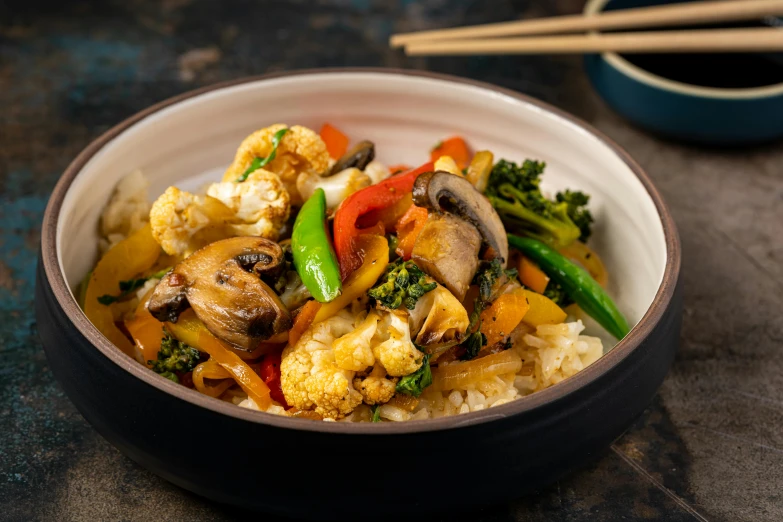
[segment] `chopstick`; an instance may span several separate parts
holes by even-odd
[[[576,35],[443,41],[413,43],[406,45],[405,52],[409,55],[476,55],[499,54],[553,54],[614,52],[633,53],[656,52],[677,53],[746,52],[777,51],[783,50],[783,30],[774,28],[680,31],[659,31],[605,34]]]
[[[488,24],[472,26],[398,34],[393,35],[390,39],[390,46],[397,47],[427,41],[480,38],[521,35],[552,34],[598,30],[672,26],[691,24],[700,24],[757,19],[766,16],[783,15],[783,0],[727,0],[722,1],[704,1],[611,11],[590,16],[574,15]]]

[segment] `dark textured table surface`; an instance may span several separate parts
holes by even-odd
[[[318,66],[391,66],[435,70],[489,81],[527,93],[575,113],[616,139],[647,169],[672,209],[682,235],[686,300],[681,349],[672,370],[652,404],[627,433],[589,465],[534,495],[465,516],[465,520],[497,521],[524,520],[783,520],[783,191],[783,147],[779,145],[743,150],[706,150],[663,141],[631,127],[615,115],[591,91],[576,57],[493,57],[408,59],[386,47],[390,32],[579,11],[580,0],[474,0],[372,1],[368,0],[274,1],[145,0],[49,2],[43,0],[0,1],[0,369],[0,520],[230,520],[250,515],[202,500],[167,483],[122,456],[86,423],[53,380],[37,337],[33,309],[33,276],[40,221],[49,193],[66,165],[89,141],[114,124],[154,102],[195,87],[248,74]]]

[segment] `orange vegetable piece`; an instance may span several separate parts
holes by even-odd
[[[512,292],[500,295],[489,307],[482,311],[481,316],[481,331],[487,338],[487,346],[491,346],[506,339],[522,320],[530,308],[530,305],[524,293],[518,290]]]
[[[301,336],[311,325],[321,306],[320,302],[313,300],[306,303],[299,312],[294,319],[292,327],[288,334],[288,343],[291,345],[295,345]]]
[[[398,245],[395,252],[406,261],[410,259],[414,245],[428,218],[428,213],[427,209],[413,205],[411,205],[405,214],[398,221],[396,227],[398,238]]]
[[[320,137],[324,142],[330,156],[334,159],[338,159],[346,153],[349,143],[349,138],[336,128],[328,123],[324,123],[320,131]]]
[[[108,250],[97,264],[90,277],[85,295],[84,313],[94,326],[116,346],[125,353],[135,359],[134,346],[120,329],[116,326],[111,308],[98,302],[98,297],[105,295],[115,295],[119,293],[119,282],[131,279],[151,268],[157,260],[161,251],[160,247],[153,237],[150,225],[147,224]]]
[[[151,289],[140,302],[136,309],[133,319],[125,320],[125,325],[132,337],[141,355],[141,363],[148,366],[148,361],[157,359],[158,354],[164,334],[163,324],[151,315],[146,306],[154,290],[155,289]]]
[[[521,256],[518,266],[519,274],[519,278],[523,285],[542,295],[547,286],[550,279],[537,265],[527,258],[523,256]]]
[[[272,403],[269,387],[251,367],[234,353],[228,345],[213,335],[195,315],[191,308],[182,313],[178,319],[177,323],[166,323],[166,326],[178,340],[209,354],[210,358],[229,372],[233,378],[245,392],[262,410],[266,410]]]
[[[462,137],[455,136],[438,143],[436,147],[431,150],[430,156],[433,163],[442,156],[451,156],[457,164],[460,169],[464,169],[470,164],[471,156],[466,143]]]
[[[394,165],[389,167],[389,171],[391,175],[399,174],[400,173],[409,171],[412,167],[408,165],[404,164],[397,164],[399,165]]]

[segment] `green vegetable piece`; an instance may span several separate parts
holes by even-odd
[[[425,355],[421,367],[415,372],[406,376],[402,377],[396,386],[396,392],[418,397],[420,396],[425,388],[432,384],[432,374],[429,362],[430,355]]]
[[[461,345],[465,350],[465,354],[460,358],[463,360],[469,360],[475,358],[478,354],[483,346],[487,346],[487,337],[480,331],[482,324],[480,315],[484,308],[484,300],[480,297],[475,299],[474,304],[474,308],[469,318],[469,324],[466,332],[470,332],[465,340]]]
[[[551,280],[547,285],[543,295],[547,297],[557,304],[561,308],[565,308],[574,302],[559,283]]]
[[[240,176],[235,182],[244,182],[248,177],[252,173],[260,168],[262,168],[275,159],[277,150],[279,146],[280,142],[284,135],[288,132],[289,128],[284,128],[275,133],[272,138],[272,150],[266,158],[255,158],[244,172]]]
[[[401,305],[410,310],[414,309],[419,298],[437,287],[437,283],[427,281],[427,275],[413,262],[399,259],[388,265],[384,273],[374,287],[368,291],[368,295],[389,309],[398,309]]]
[[[314,298],[319,302],[324,303],[332,301],[342,293],[342,284],[338,262],[330,241],[326,226],[326,201],[324,189],[318,188],[302,207],[294,223],[291,241],[294,265],[304,284]]]
[[[200,355],[197,349],[179,341],[166,332],[162,340],[160,349],[157,355],[157,360],[152,360],[148,361],[152,370],[175,382],[180,382],[175,372],[182,373],[186,373],[192,371],[199,362]]]
[[[97,299],[100,304],[109,305],[123,299],[136,290],[140,288],[150,279],[160,279],[173,268],[169,267],[145,277],[121,281],[119,283],[120,294],[114,296],[107,294],[98,297]],[[84,290],[86,296],[86,286]]]
[[[536,263],[552,280],[561,285],[564,291],[590,316],[618,340],[622,339],[630,330],[626,319],[600,285],[590,276],[588,272],[542,242],[533,239],[520,237],[512,234],[508,234],[509,244],[520,251]]]
[[[540,179],[546,165],[542,162],[525,160],[521,166],[501,159],[492,169],[485,192],[507,228],[557,247],[566,246],[581,237],[588,237],[591,231],[592,217],[585,207],[590,197],[580,192],[565,192],[558,195],[555,202],[546,198],[539,189]]]
[[[371,419],[372,423],[381,422],[380,413],[379,409],[381,405],[377,404],[373,406],[372,407],[372,415]]]
[[[499,259],[496,258],[491,261],[482,261],[476,273],[472,282],[479,287],[480,297],[483,302],[490,302],[502,285],[506,283],[510,280],[516,279],[518,275],[518,269],[508,269],[504,270]]]

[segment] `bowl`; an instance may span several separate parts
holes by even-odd
[[[633,123],[652,132],[677,140],[709,145],[745,145],[772,141],[783,137],[783,83],[747,88],[729,88],[707,87],[677,81],[655,74],[636,65],[623,56],[612,52],[586,55],[584,61],[586,72],[594,88],[610,107]],[[589,0],[584,9],[585,15],[595,15],[605,10],[642,7],[675,2],[670,0]],[[733,74],[733,70],[727,70],[726,74]]]
[[[165,479],[207,498],[246,508],[311,519],[404,518],[498,503],[546,484],[593,457],[617,438],[648,405],[670,366],[678,341],[681,318],[680,245],[672,217],[647,175],[623,150],[595,129],[550,106],[517,93],[479,82],[422,72],[364,69],[295,72],[234,81],[183,94],[136,114],[96,139],[67,168],[52,195],[44,217],[36,290],[36,310],[39,332],[53,373],[86,420],[124,454]],[[476,149],[490,148],[499,156],[517,161],[531,156],[548,161],[547,187],[578,187],[592,194],[597,224],[594,241],[613,277],[610,291],[634,326],[630,334],[593,365],[555,386],[503,406],[459,416],[407,423],[357,424],[309,421],[242,409],[178,385],[144,368],[110,343],[85,317],[74,298],[74,288],[97,259],[97,222],[115,184],[132,169],[141,168],[151,181],[153,196],[172,184],[196,186],[216,177],[231,160],[238,143],[251,131],[279,121],[316,127],[328,120],[352,136],[376,142],[380,160],[388,164],[424,162],[430,145],[453,133],[464,135]],[[478,478],[465,488],[463,480]]]

